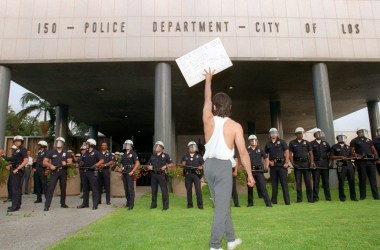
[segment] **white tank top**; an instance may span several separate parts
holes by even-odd
[[[222,160],[230,160],[233,168],[236,164],[236,162],[234,159],[234,149],[231,150],[225,143],[223,130],[225,121],[229,119],[228,117],[223,118],[218,116],[213,116],[215,125],[213,133],[211,137],[207,143],[206,142],[205,148],[204,161],[208,158],[214,158]]]

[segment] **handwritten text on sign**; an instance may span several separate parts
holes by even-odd
[[[205,69],[211,68],[211,69],[215,70],[215,74],[220,72],[229,67],[233,65],[225,50],[220,39],[216,38],[208,43],[203,45],[200,47],[177,59],[175,59],[186,81],[189,86],[190,87],[200,82],[206,78],[203,75]]]

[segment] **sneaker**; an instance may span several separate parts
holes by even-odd
[[[221,248],[210,248],[210,250],[224,250]]]
[[[227,245],[228,250],[232,250],[236,248],[236,247],[242,243],[242,240],[240,238],[236,238],[233,242],[228,242]]]

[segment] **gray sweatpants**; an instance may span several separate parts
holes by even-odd
[[[214,215],[210,241],[210,247],[215,248],[220,248],[222,239],[224,234],[228,242],[231,242],[235,240],[234,230],[232,225],[231,218],[230,200],[231,196],[232,184],[232,165],[231,161],[227,160],[221,160],[214,158],[207,158],[204,164],[204,171],[205,175],[211,194],[214,204]]]

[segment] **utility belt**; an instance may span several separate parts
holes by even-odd
[[[375,155],[371,154],[365,154],[360,158],[358,159],[361,160],[374,160],[375,159]]]
[[[294,161],[301,162],[308,162],[309,160],[309,158],[299,157],[294,157]]]
[[[273,161],[275,165],[273,166],[275,167],[279,167],[281,165],[285,163],[285,158],[283,157],[275,157],[270,160]],[[276,165],[277,163],[277,166]]]
[[[50,171],[54,172],[58,172],[63,170],[67,170],[67,168],[65,167],[59,166],[58,168],[57,166],[55,170],[51,170],[50,168]]]
[[[263,165],[259,165],[255,166],[257,165],[252,165],[251,167],[252,171],[255,170],[264,170],[264,169]]]
[[[157,169],[153,169],[152,172],[156,174],[162,174],[166,175],[166,170]]]
[[[328,157],[314,157],[314,161],[323,161],[328,160]]]
[[[88,169],[91,167],[83,167],[79,169],[81,170],[79,171],[86,172],[93,172],[99,170],[97,169]]]
[[[134,167],[134,165],[123,165],[122,167],[122,171],[125,172],[130,172]]]

